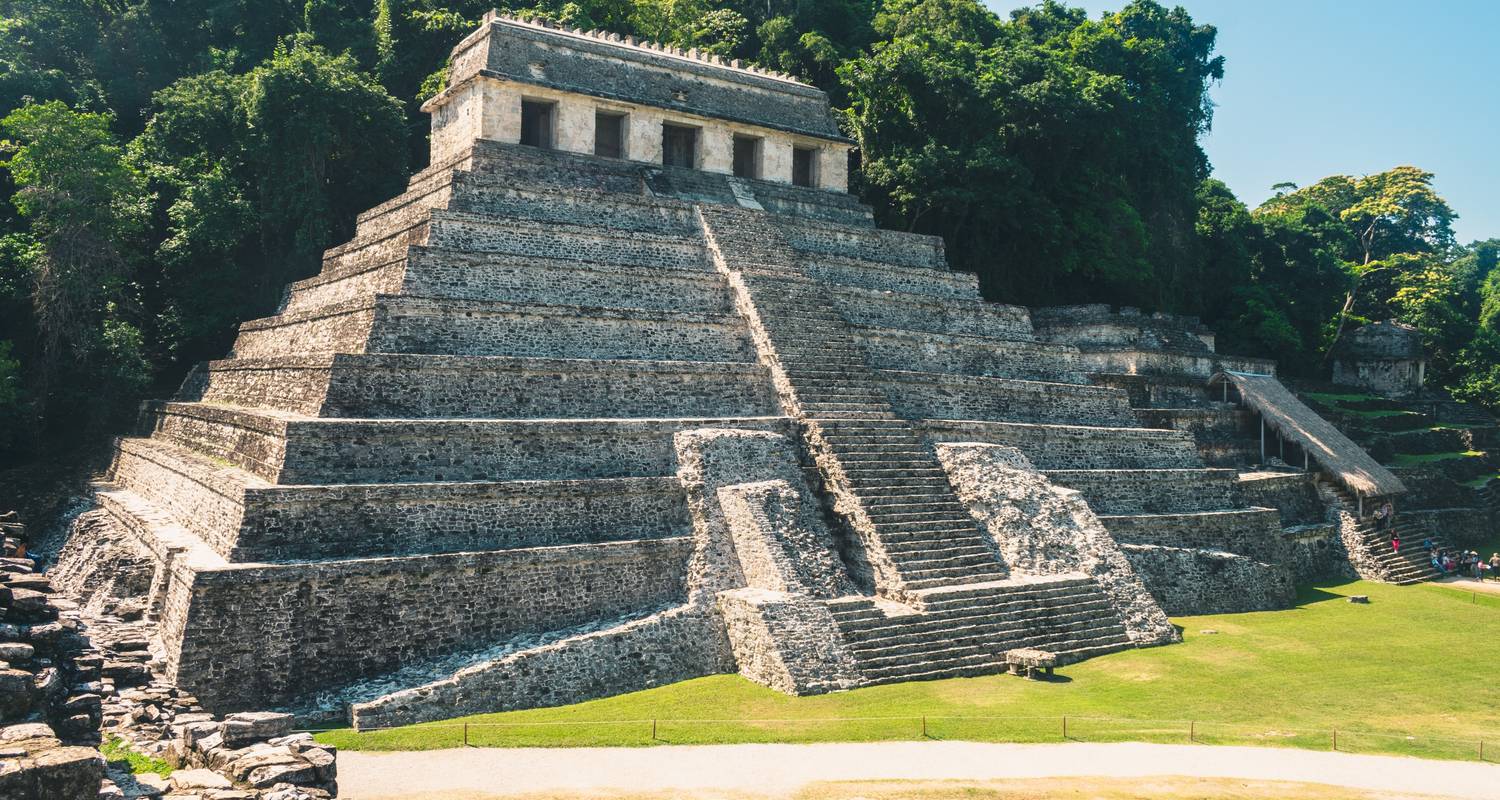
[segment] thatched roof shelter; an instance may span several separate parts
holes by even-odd
[[[1220,372],[1210,379],[1211,387],[1227,381],[1238,391],[1243,403],[1260,414],[1265,424],[1283,438],[1298,445],[1319,468],[1361,497],[1377,497],[1404,493],[1408,490],[1397,477],[1331,424],[1303,403],[1274,376],[1234,372]]]

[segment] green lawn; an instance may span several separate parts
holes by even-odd
[[[1436,586],[1401,587],[1354,582],[1304,589],[1297,607],[1286,611],[1180,618],[1184,644],[1115,654],[1061,669],[1059,682],[1034,682],[1003,676],[899,684],[813,697],[791,698],[734,676],[716,676],[564,707],[472,716],[441,723],[359,734],[342,729],[317,736],[344,749],[399,750],[461,746],[466,722],[471,746],[557,746],[897,740],[922,737],[922,716],[930,738],[1005,741],[1059,741],[1066,714],[1070,739],[1184,742],[1194,721],[1197,741],[1330,748],[1336,727],[1340,749],[1474,759],[1480,738],[1491,739],[1488,757],[1500,761],[1500,635],[1500,596],[1477,597]],[[1369,594],[1370,605],[1349,604],[1344,596]]]
[[[1303,396],[1330,406],[1339,406],[1347,403],[1356,402],[1379,401],[1385,399],[1372,394],[1346,393],[1305,392]]]

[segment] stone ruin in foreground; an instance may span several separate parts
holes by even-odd
[[[1218,355],[1197,321],[1094,306],[1033,310],[981,301],[975,276],[948,270],[939,238],[880,230],[846,187],[848,150],[821,92],[782,76],[607,34],[568,31],[492,15],[454,50],[449,87],[431,101],[433,166],[412,177],[407,192],[360,215],[354,240],[326,252],[321,275],[292,284],[277,315],[243,324],[231,356],[198,369],[174,399],[148,407],[147,431],[121,441],[96,508],[78,521],[57,569],[89,598],[143,597],[173,679],[211,709],[335,707],[364,728],[586,699],[729,671],[786,692],[814,693],[897,681],[1001,672],[1006,651],[1032,647],[1062,662],[1178,639],[1165,614],[1280,608],[1292,602],[1294,581],[1350,570],[1348,497],[1395,494],[1401,485],[1339,436],[1297,434],[1304,407],[1248,411],[1274,382],[1272,364]],[[1255,469],[1275,456],[1292,468]]]

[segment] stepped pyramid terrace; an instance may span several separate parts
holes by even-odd
[[[1297,429],[1317,416],[1288,395],[1265,407],[1275,365],[1219,355],[1197,320],[1099,306],[1029,309],[983,301],[974,275],[949,270],[940,238],[882,230],[846,186],[850,150],[821,91],[781,75],[610,34],[567,30],[492,14],[454,49],[448,87],[432,100],[432,166],[413,176],[406,192],[361,214],[354,239],[326,252],[320,275],[292,284],[275,316],[243,323],[230,356],[197,369],[174,398],[148,406],[141,432],[121,441],[97,501],[62,553],[62,571],[101,594],[144,596],[172,678],[211,709],[335,707],[362,728],[569,702],[729,671],[789,693],[817,693],[897,681],[1002,672],[1010,650],[1047,650],[1061,663],[1178,640],[1166,614],[1287,608],[1295,581],[1348,572],[1358,559],[1360,504],[1402,488],[1331,426]]]

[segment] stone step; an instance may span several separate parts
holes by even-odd
[[[659,234],[637,231],[616,231],[604,226],[543,223],[455,211],[431,211],[427,234],[422,244],[471,252],[500,253],[530,256],[547,256],[566,252],[580,259],[629,266],[671,268],[707,272],[712,270],[703,241],[695,236]]]
[[[1191,434],[1184,431],[1159,431],[1155,429],[1081,425],[1044,425],[1040,423],[988,422],[981,420],[949,420],[927,419],[918,423],[919,432],[931,441],[972,441],[1016,447],[1040,470],[1069,470],[1073,468],[1118,468],[1124,470],[1159,468],[1203,468],[1203,459]]]
[[[782,417],[716,417],[553,419],[348,419],[318,418],[199,404],[165,403],[154,426],[157,433],[270,481],[286,484],[313,484],[539,480],[674,476],[677,467],[673,436],[678,432],[710,426],[791,434],[790,421]]]
[[[1165,513],[1232,509],[1240,505],[1234,496],[1236,471],[1227,469],[1109,469],[1105,470],[1048,470],[1044,472],[1054,484],[1081,491],[1095,513],[1108,515],[1150,513]]]
[[[1035,341],[1029,311],[1023,307],[991,303],[975,298],[951,298],[939,299],[917,293],[867,290],[848,287],[840,287],[828,292],[838,313],[852,325],[888,327],[894,329],[949,334],[984,336],[1016,341]]]
[[[1124,628],[1106,606],[1103,611],[1089,610],[1058,614],[1042,613],[1000,619],[993,623],[980,620],[953,620],[945,624],[914,630],[903,627],[883,636],[859,639],[849,647],[860,659],[885,657],[892,658],[922,652],[938,641],[953,645],[990,646],[1010,638],[1040,635],[1086,639],[1124,635]]]
[[[958,646],[896,657],[866,667],[861,663],[861,673],[873,683],[892,681],[993,673],[1004,670],[1003,651],[1024,647],[1048,650],[1057,654],[1061,663],[1075,663],[1086,658],[1128,648],[1132,645],[1124,635],[1107,634],[1079,639],[1041,634],[983,646]]]
[[[781,232],[788,244],[806,259],[812,260],[830,256],[846,258],[866,259],[895,266],[939,270],[947,270],[942,241],[939,237],[873,228],[869,228],[829,223],[808,224],[780,225]]]
[[[1125,394],[1116,390],[1076,384],[900,370],[879,370],[874,373],[881,381],[879,385],[893,407],[900,415],[913,419],[982,420],[988,421],[1107,426],[1134,426],[1138,424]]]
[[[1003,569],[997,566],[993,568],[960,568],[915,570],[911,571],[900,570],[907,589],[913,591],[970,583],[1003,579],[1005,575]]]
[[[801,268],[808,276],[829,284],[876,291],[899,291],[938,298],[972,300],[979,299],[978,279],[975,274],[934,270],[916,270],[886,263],[877,259],[823,255],[803,260]]]
[[[859,669],[870,685],[892,682],[957,677],[969,677],[999,673],[1007,668],[1001,659],[991,652],[969,652],[956,657],[926,659],[879,668]]]
[[[120,440],[109,474],[110,482],[150,501],[195,533],[224,558],[233,562],[272,562],[508,549],[687,536],[691,532],[685,498],[676,477],[519,481],[408,482],[387,484],[271,485],[249,473],[228,467],[165,437]]]
[[[863,498],[866,511],[872,517],[888,524],[906,521],[922,521],[938,518],[958,519],[969,513],[967,507],[950,497],[946,499],[920,503],[905,503],[873,502],[872,500],[889,500],[888,495],[875,498]]]
[[[863,496],[870,510],[879,508],[884,513],[894,518],[899,516],[920,513],[945,512],[968,512],[968,506],[957,500],[951,492],[936,491],[923,487],[913,487],[905,492],[899,489],[868,493]]]
[[[373,418],[505,418],[708,417],[777,416],[781,413],[766,368],[754,364],[677,361],[558,359],[476,356],[352,354],[215,361],[207,365],[206,385],[194,395],[208,403],[263,408],[313,416]]]
[[[380,293],[543,304],[564,298],[581,306],[650,309],[725,314],[734,312],[728,287],[721,275],[652,267],[632,267],[574,260],[557,253],[549,256],[523,256],[494,253],[473,253],[413,245],[405,256],[374,269],[342,275],[319,276],[291,284],[286,311],[301,311]]]
[[[997,562],[996,556],[985,547],[975,548],[955,548],[948,550],[895,551],[891,555],[899,557],[899,567],[905,573],[913,573],[961,568],[982,568],[988,570],[1000,570],[1001,566]]]
[[[851,477],[849,482],[854,490],[862,497],[869,495],[882,496],[889,496],[892,490],[910,489],[915,490],[919,489],[925,492],[945,492],[951,495],[952,489],[946,478],[898,478]]]
[[[756,360],[747,328],[737,316],[638,309],[622,309],[381,295],[362,300],[242,323],[235,345],[236,356],[251,358],[299,354],[383,352],[412,354],[602,359],[683,360],[748,363]]]
[[[1088,381],[1076,347],[1039,342],[1019,342],[985,337],[905,331],[883,327],[854,329],[857,340],[864,350],[870,366],[875,369],[904,370],[1087,385]]]
[[[1005,608],[976,607],[965,613],[937,613],[915,614],[897,618],[857,618],[839,622],[841,632],[854,650],[881,649],[929,641],[935,638],[959,639],[969,637],[986,636],[993,640],[1003,635],[1040,629],[1068,632],[1087,630],[1109,631],[1122,628],[1109,603],[1098,597],[1087,601],[1029,605],[1013,604]]]
[[[939,591],[924,593],[920,599],[924,608],[933,610],[955,606],[962,606],[971,602],[973,598],[1018,597],[1055,596],[1083,591],[1090,592],[1098,591],[1097,585],[1090,578],[1078,576],[1050,578],[1043,580],[1003,581],[992,584],[981,584],[945,588]]]
[[[877,607],[852,611],[838,610],[833,612],[841,631],[853,641],[875,640],[887,635],[930,632],[948,627],[978,625],[1021,624],[1030,619],[1055,613],[1063,614],[1100,615],[1113,619],[1112,605],[1099,591],[1081,593],[1041,593],[1010,598],[991,598],[987,601],[931,610],[895,617],[887,617]]]
[[[888,405],[868,402],[838,402],[819,400],[815,401],[801,400],[798,404],[805,414],[815,417],[822,416],[829,412],[863,412],[884,417],[892,414]]]

